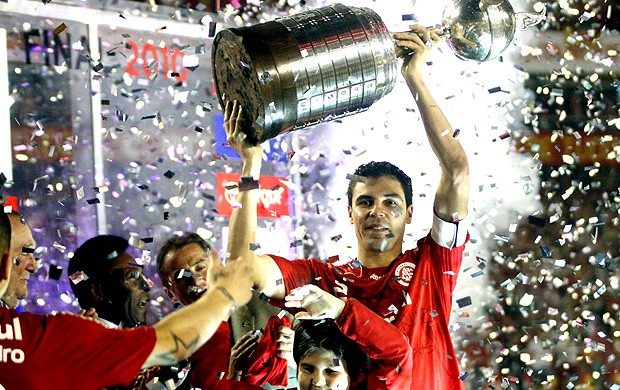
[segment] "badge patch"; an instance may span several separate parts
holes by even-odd
[[[395,278],[402,286],[408,287],[413,275],[416,265],[410,262],[405,262],[397,266],[395,273]]]

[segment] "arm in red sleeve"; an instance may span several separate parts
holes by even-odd
[[[345,307],[336,322],[343,334],[357,342],[373,361],[371,371],[368,376],[368,388],[379,389],[397,389],[410,388],[412,367],[412,353],[408,338],[394,326],[388,323],[361,303],[354,299],[348,298],[345,303]]]

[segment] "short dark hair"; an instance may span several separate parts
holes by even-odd
[[[108,275],[110,262],[115,259],[128,248],[129,242],[125,239],[121,237],[112,235],[99,235],[88,240],[81,245],[75,252],[73,257],[69,260],[68,273],[70,277],[77,272],[81,271],[89,278],[76,284],[72,281],[69,283],[82,308],[88,309],[91,305],[90,298],[88,291],[91,283],[101,280]]]
[[[4,212],[0,212],[0,258],[9,252],[10,248],[11,234],[11,227],[8,215]]]
[[[295,330],[295,334],[293,350],[293,355],[295,362],[299,365],[302,359],[311,352],[323,349],[333,352],[346,366],[347,371],[352,383],[356,382],[362,372],[365,372],[369,361],[368,356],[355,341],[348,338],[339,329],[334,320],[328,319],[324,320],[303,320]]]
[[[360,165],[356,170],[349,183],[347,193],[348,201],[348,205],[352,206],[353,189],[358,182],[361,181],[360,178],[375,178],[383,176],[389,176],[393,177],[400,182],[403,190],[407,208],[412,204],[412,185],[411,178],[395,165],[385,161],[377,162],[376,160],[368,163]]]
[[[157,271],[162,284],[167,284],[164,273],[164,264],[166,256],[171,252],[179,249],[193,243],[198,244],[204,251],[208,251],[212,250],[212,246],[197,233],[185,231],[179,235],[175,235],[167,239],[162,245],[158,251],[156,259],[157,267]]]

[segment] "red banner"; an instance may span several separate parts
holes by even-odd
[[[258,204],[257,212],[259,218],[277,218],[283,215],[289,216],[288,188],[280,181],[282,178],[271,176],[261,176],[259,180],[259,186],[260,198]],[[230,216],[233,208],[240,207],[236,200],[239,189],[240,174],[234,173],[217,172],[216,177],[216,186],[217,208],[218,213],[223,216]]]

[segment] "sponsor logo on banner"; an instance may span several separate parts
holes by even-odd
[[[257,211],[259,218],[276,218],[289,215],[288,188],[280,181],[285,179],[273,176],[261,176],[259,180],[259,199]],[[239,190],[238,185],[241,175],[230,173],[218,172],[216,175],[216,186],[217,208],[218,213],[223,216],[230,216],[233,208],[240,207],[236,200]]]

